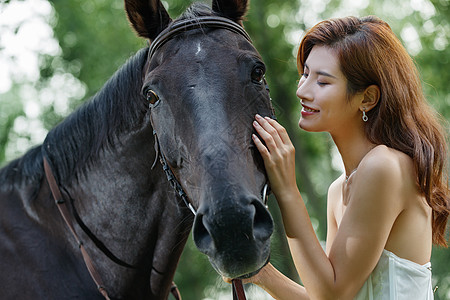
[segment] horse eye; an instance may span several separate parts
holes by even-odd
[[[150,104],[155,104],[159,99],[158,95],[153,91],[154,90],[149,89],[145,91],[145,96],[147,100]]]
[[[251,77],[251,78],[254,83],[259,83],[260,85],[263,81],[264,75],[264,69],[260,67],[256,67],[252,70]]]

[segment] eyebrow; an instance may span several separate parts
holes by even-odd
[[[328,73],[324,71],[317,71],[315,72],[318,76],[319,75],[325,76],[337,79],[337,77]],[[310,69],[308,65],[307,64],[303,65],[309,70]]]

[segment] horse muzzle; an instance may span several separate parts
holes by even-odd
[[[226,195],[226,193],[220,193],[218,197],[209,201],[202,201],[194,221],[193,234],[193,238],[197,248],[208,256],[213,266],[219,274],[231,278],[237,278],[256,272],[266,264],[268,260],[270,252],[270,237],[273,231],[273,221],[271,216],[262,201],[255,196],[243,195],[231,197]]]

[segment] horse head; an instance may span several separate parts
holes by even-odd
[[[195,4],[173,22],[160,1],[143,1],[131,0],[125,1],[127,14],[130,22],[139,35],[152,42],[143,77],[142,96],[148,101],[151,121],[161,159],[165,161],[186,194],[189,202],[196,210],[193,231],[193,239],[199,250],[208,256],[214,268],[222,275],[233,278],[245,276],[257,271],[268,261],[273,221],[263,202],[262,192],[266,183],[263,162],[251,138],[253,131],[252,122],[255,115],[272,116],[273,112],[267,87],[264,79],[265,65],[242,28],[242,20],[247,10],[247,1],[213,0],[212,9],[202,4]]]

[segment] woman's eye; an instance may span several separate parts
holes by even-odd
[[[302,75],[301,73],[302,77],[307,78],[308,78],[308,74],[307,73],[303,73]]]
[[[264,69],[260,67],[257,67],[253,69],[251,74],[251,78],[254,83],[262,83],[264,78]]]
[[[151,89],[147,89],[145,93],[145,96],[147,100],[150,104],[155,104],[159,99],[158,95]]]
[[[329,84],[327,82],[323,82],[317,81],[317,84],[320,86],[324,86]]]

